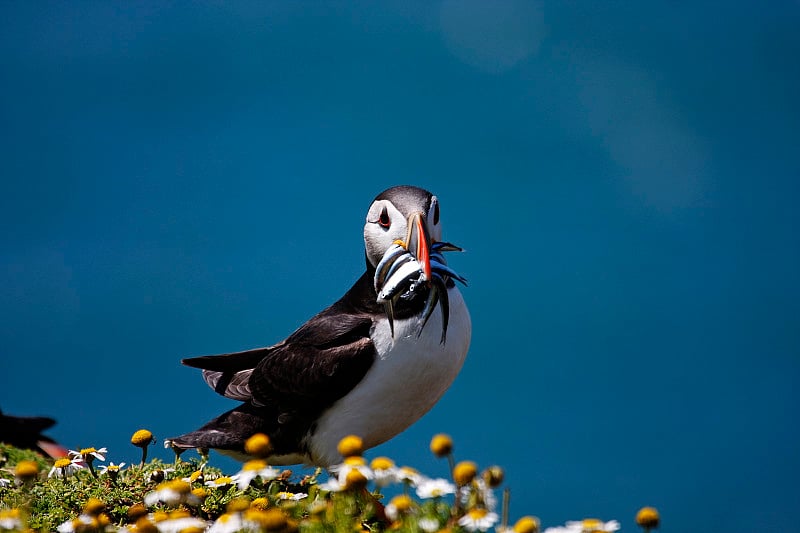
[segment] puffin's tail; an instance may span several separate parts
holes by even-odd
[[[245,455],[244,444],[248,438],[257,433],[268,433],[266,421],[257,408],[246,403],[215,418],[196,430],[183,435],[165,440],[165,445],[180,453],[185,450],[194,448],[206,452],[211,449],[234,455]]]

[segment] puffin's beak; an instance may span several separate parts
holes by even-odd
[[[425,280],[431,280],[430,249],[430,238],[422,212],[415,212],[410,215],[408,219],[408,232],[406,238],[407,249],[411,252],[422,267]]]

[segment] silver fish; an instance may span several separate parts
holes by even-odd
[[[466,280],[447,265],[443,252],[452,251],[462,251],[460,247],[444,242],[436,242],[431,245],[430,257],[431,279],[427,279],[421,265],[405,247],[397,243],[389,248],[376,268],[374,284],[377,295],[377,302],[383,304],[389,320],[391,334],[394,336],[394,304],[397,300],[411,298],[420,288],[429,288],[428,297],[418,322],[417,331],[418,338],[438,303],[442,308],[442,332],[440,343],[445,344],[449,317],[449,300],[447,292],[448,284],[452,278],[466,285]]]

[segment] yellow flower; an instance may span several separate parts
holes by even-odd
[[[251,509],[244,512],[244,521],[256,523],[259,527],[269,531],[274,531],[283,529],[287,525],[288,521],[287,517],[281,510],[277,509],[259,510],[261,509]]]
[[[395,466],[395,462],[386,457],[377,457],[371,461],[370,466],[373,470],[387,470]]]
[[[143,448],[155,442],[153,435],[149,430],[145,429],[139,429],[132,435],[131,439],[131,443],[135,446]]]
[[[517,521],[513,527],[514,533],[538,533],[540,525],[539,521],[536,517],[530,516],[524,516]]]
[[[105,503],[99,499],[92,497],[90,497],[83,507],[83,512],[86,514],[95,516],[100,514],[105,508]]]
[[[28,480],[36,477],[39,473],[40,469],[39,465],[34,461],[26,460],[22,460],[17,463],[15,471],[15,476],[20,479],[24,480]],[[70,461],[67,459],[68,463]]]
[[[362,488],[366,486],[368,481],[366,476],[358,469],[352,469],[346,473],[344,486],[348,489],[358,489]]]
[[[19,509],[15,508],[11,509],[0,509],[0,530],[7,531],[20,531],[24,530],[24,523]]]
[[[201,470],[197,470],[193,472],[186,478],[182,479],[190,483],[198,482],[202,483],[204,480],[204,472]]]
[[[348,435],[341,439],[338,444],[338,452],[344,457],[360,456],[363,452],[363,442],[360,437],[353,435]]]
[[[493,526],[494,526],[498,519],[498,515],[485,509],[480,508],[476,508],[470,510],[458,520],[458,524],[468,531],[472,532],[479,531],[486,531]]]
[[[205,485],[212,488],[222,488],[226,487],[235,483],[236,479],[231,476],[222,476],[212,480],[206,481]]]
[[[457,485],[462,486],[469,484],[477,475],[477,465],[471,461],[462,461],[455,465],[453,472],[453,478]]]
[[[128,508],[127,515],[129,522],[135,522],[140,518],[147,515],[147,509],[144,505],[140,503],[136,503]]]
[[[393,505],[398,512],[402,513],[406,513],[411,509],[413,505],[413,501],[409,496],[400,494],[402,495],[395,496],[390,502],[390,505]]]
[[[269,437],[265,434],[261,433],[256,433],[246,440],[245,445],[245,452],[250,455],[261,458],[264,458],[268,456],[272,450],[272,448]]]
[[[269,500],[264,497],[260,497],[255,499],[251,503],[251,508],[256,509],[262,510],[266,510],[269,506]]]
[[[437,434],[432,439],[430,443],[430,451],[436,456],[441,458],[451,454],[453,450],[453,442],[451,436],[444,434]]]
[[[145,515],[137,520],[135,524],[134,529],[136,533],[159,533],[158,529]]]
[[[646,530],[658,528],[660,521],[660,516],[657,510],[652,507],[643,507],[637,512],[636,519],[637,524]]]
[[[250,508],[251,501],[246,497],[241,497],[231,500],[227,505],[225,510],[229,513],[242,512]]]

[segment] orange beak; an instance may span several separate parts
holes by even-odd
[[[406,239],[407,248],[421,265],[425,280],[431,280],[430,249],[430,237],[423,216],[421,212],[415,212],[410,215],[408,219],[408,231]]]

